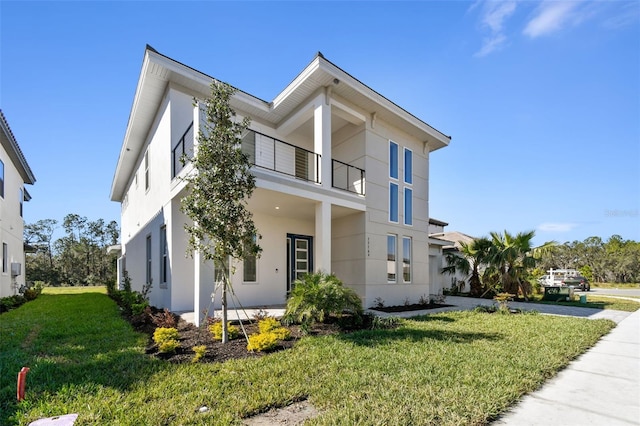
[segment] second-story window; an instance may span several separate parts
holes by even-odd
[[[404,190],[404,224],[409,226],[413,226],[413,210],[412,206],[413,204],[412,189],[405,187]]]
[[[144,166],[145,186],[145,190],[149,190],[150,184],[150,179],[149,170],[150,166],[149,159],[149,150],[147,150],[145,154],[144,161]]]
[[[389,187],[389,221],[394,223],[398,223],[399,207],[399,191],[397,183],[390,182]]]
[[[409,148],[404,148],[404,182],[407,184],[411,184],[413,183],[412,174],[412,152]]]
[[[20,217],[23,217],[23,210],[24,196],[24,192],[23,188],[20,188],[19,191],[19,211]]]
[[[4,198],[4,164],[0,159],[0,197]]]
[[[389,177],[393,179],[398,179],[399,174],[398,173],[398,144],[392,141],[389,141]]]

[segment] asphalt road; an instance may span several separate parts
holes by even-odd
[[[640,297],[640,289],[627,289],[605,288],[600,288],[592,287],[590,293],[601,295],[629,296],[636,296]]]

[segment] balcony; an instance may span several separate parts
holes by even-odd
[[[242,140],[242,149],[254,166],[281,173],[300,179],[319,184],[321,180],[320,172],[321,156],[318,154],[249,129]],[[359,168],[337,160],[332,159],[332,187],[361,195],[365,195],[365,171]]]
[[[321,155],[252,130],[248,130],[242,139],[242,151],[248,156],[249,160],[254,166],[317,184],[321,184],[320,166],[321,162]],[[332,159],[332,187],[360,195],[365,195],[365,171],[359,168],[337,160]],[[172,178],[178,174],[193,155],[194,135],[192,122],[172,149]]]

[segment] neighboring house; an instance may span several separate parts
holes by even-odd
[[[390,306],[431,294],[428,258],[428,177],[430,152],[447,146],[451,139],[362,83],[317,53],[309,65],[269,103],[239,90],[230,101],[239,117],[248,116],[252,121],[242,145],[252,163],[257,187],[247,204],[261,237],[262,257],[234,261],[233,289],[243,306],[283,305],[294,280],[305,273],[320,270],[333,273],[361,296],[364,306],[372,306],[378,297]],[[184,225],[188,220],[179,207],[186,190],[183,177],[193,169],[179,161],[184,152],[189,157],[197,147],[197,130],[204,115],[194,101],[209,96],[211,77],[163,55],[147,46],[130,116],[111,189],[111,200],[122,203],[120,277],[126,269],[134,289],[140,290],[143,284],[152,281],[151,304],[177,311],[195,311],[197,324],[204,310],[219,306],[219,297],[211,302],[215,273],[211,263],[202,262],[197,254],[186,256],[187,240]]]
[[[0,109],[0,137],[1,141],[0,160],[0,241],[2,245],[2,262],[0,272],[0,297],[7,297],[18,293],[20,289],[25,283],[25,274],[24,269],[25,261],[23,232],[24,228],[23,211],[24,202],[31,198],[25,187],[25,184],[34,184],[36,180],[16,140],[2,111]]]
[[[452,253],[459,256],[462,256],[460,243],[470,244],[475,238],[463,233],[455,231],[449,232],[444,232],[444,227],[449,224],[440,221],[441,226],[430,228],[429,236],[431,240],[442,241],[442,255],[439,259],[440,271],[445,267],[448,266],[446,258],[448,253]],[[439,280],[435,283],[440,292],[451,289],[453,286],[457,286],[460,291],[469,291],[468,281],[470,274],[463,274],[458,271],[454,274],[440,273]],[[461,287],[460,283],[464,283]]]

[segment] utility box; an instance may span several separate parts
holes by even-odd
[[[13,277],[20,276],[21,274],[21,263],[17,263],[13,262],[11,264],[11,276]]]
[[[543,301],[570,301],[573,295],[573,288],[564,286],[545,286],[544,289]]]

